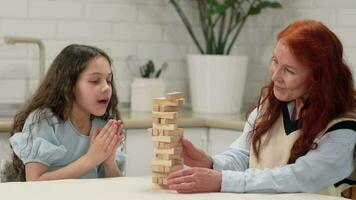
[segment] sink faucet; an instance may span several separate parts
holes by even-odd
[[[44,78],[45,72],[45,47],[43,42],[39,38],[27,37],[8,36],[5,36],[4,39],[7,44],[26,43],[33,43],[38,45],[39,49],[39,78],[38,76],[39,82]]]

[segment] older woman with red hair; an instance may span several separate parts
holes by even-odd
[[[272,53],[270,68],[271,74],[271,82],[262,88],[258,102],[250,112],[242,134],[225,152],[211,157],[195,147],[187,140],[183,140],[184,155],[184,164],[193,167],[172,173],[168,178],[169,188],[182,193],[205,192],[228,192],[251,193],[319,192],[325,188],[339,196],[341,191],[356,182],[350,176],[354,169],[354,150],[356,139],[356,104],[354,83],[350,69],[343,60],[343,46],[335,34],[320,22],[311,20],[300,20],[292,23],[279,33],[277,37],[277,43]]]

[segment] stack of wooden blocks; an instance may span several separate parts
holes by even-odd
[[[148,130],[152,137],[154,144],[154,149],[155,159],[151,161],[152,178],[152,182],[166,189],[167,183],[167,177],[170,173],[178,170],[183,169],[182,151],[181,140],[183,136],[183,129],[178,128],[177,124],[179,119],[179,107],[184,103],[184,99],[181,93],[177,92],[169,93],[165,97],[157,98],[153,99],[153,106],[152,117],[153,121],[152,128],[149,128]]]

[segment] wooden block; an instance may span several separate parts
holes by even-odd
[[[162,185],[167,185],[168,183],[167,177],[159,177],[158,179],[158,183]]]
[[[173,135],[175,136],[153,136],[152,139],[154,141],[161,142],[172,143],[176,143],[181,140],[182,137],[178,135]]]
[[[158,165],[171,167],[175,165],[181,164],[183,163],[182,159],[178,160],[161,160],[155,159],[157,160],[152,160],[151,163],[151,165]]]
[[[174,100],[183,98],[183,94],[180,92],[171,92],[173,93],[169,93],[166,95],[166,99],[170,100]]]
[[[161,173],[153,172],[152,175],[152,177],[156,177],[157,181],[158,184],[162,184],[166,185],[167,183],[167,178],[169,174],[167,173]]]
[[[174,161],[172,160],[152,160],[151,163],[151,165],[158,165],[165,166],[169,166],[169,167],[174,165]]]
[[[160,106],[158,105],[153,105],[153,109],[151,110],[156,111],[160,111]]]
[[[152,171],[154,172],[169,173],[183,169],[183,165],[176,165],[171,167],[163,166],[156,165],[152,165],[151,168]]]
[[[176,100],[179,106],[184,104],[185,103],[185,99],[183,98],[179,98],[181,99]]]
[[[164,106],[178,106],[180,105],[178,100],[169,100],[164,97],[159,97],[161,98],[154,98],[153,101],[153,105]]]
[[[180,116],[178,116],[178,112],[162,112],[152,111],[152,117],[157,118],[172,119],[176,119]]]
[[[152,173],[152,177],[166,177],[170,174],[167,173],[164,173],[154,172]]]
[[[181,154],[183,150],[182,147],[173,147],[175,148],[166,149],[162,149],[154,148],[154,153],[157,154]]]
[[[157,130],[159,131],[159,135],[166,136],[178,135],[182,137],[183,135],[183,129],[177,128],[179,129],[173,130]]]
[[[153,136],[159,136],[160,134],[159,130],[158,129],[148,128],[147,130],[150,135]]]
[[[167,169],[165,168],[170,169],[170,167],[158,165],[151,165],[151,171],[154,172],[162,172],[169,173],[165,171]]]
[[[159,118],[152,118],[152,123],[159,124],[160,124],[161,119]]]
[[[181,145],[181,143],[180,142],[174,143],[157,142],[156,142],[154,142],[154,147],[161,149],[167,149],[175,147],[180,147]]]
[[[159,111],[162,112],[177,112],[178,111],[178,107],[176,106],[159,106]]]
[[[157,154],[155,155],[157,159],[164,160],[177,160],[181,158],[181,154]]]
[[[159,124],[177,124],[178,123],[178,119],[170,119],[160,118],[160,120]]]
[[[154,116],[152,116],[152,122],[158,124],[177,124],[179,120],[178,118],[174,119],[169,119],[161,118]]]
[[[153,129],[168,130],[177,130],[178,128],[177,124],[157,124],[153,123],[152,125]]]
[[[153,105],[153,107],[152,111],[163,112],[176,112],[178,111],[178,107],[177,106],[173,106],[157,105]]]
[[[182,137],[183,135],[183,129],[178,128],[175,130],[167,130],[151,128],[148,128],[147,130],[150,135],[153,136],[178,136]]]

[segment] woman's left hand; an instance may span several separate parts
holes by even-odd
[[[169,189],[175,190],[180,193],[188,193],[211,192],[220,192],[221,188],[222,177],[222,173],[218,171],[206,168],[193,167],[193,168],[185,169],[173,172],[168,176],[168,181]]]
[[[118,128],[117,129],[116,135],[118,136],[118,140],[113,151],[109,157],[106,160],[105,159],[103,163],[104,167],[106,164],[106,166],[110,165],[114,163],[116,166],[116,162],[115,159],[117,147],[120,145],[125,138],[124,138],[125,136],[121,134],[122,132],[123,126],[123,122],[120,120],[118,120],[113,123],[116,123]]]

